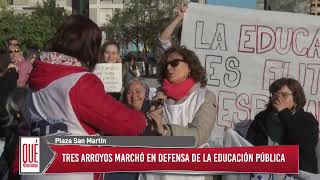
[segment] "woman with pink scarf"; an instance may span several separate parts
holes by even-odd
[[[160,64],[160,73],[162,81],[162,88],[163,94],[167,97],[164,104],[163,108],[160,108],[151,112],[151,116],[157,125],[157,130],[161,135],[168,136],[194,136],[198,146],[200,146],[208,141],[214,126],[216,118],[217,108],[215,95],[205,87],[206,74],[204,68],[202,67],[198,58],[194,52],[184,47],[175,47],[168,49]],[[158,94],[157,98],[165,98],[162,96]]]
[[[194,136],[198,147],[208,142],[215,123],[217,110],[216,98],[213,92],[210,91],[205,87],[206,75],[204,68],[202,67],[198,58],[194,52],[184,47],[173,47],[166,51],[164,57],[160,63],[160,73],[162,81],[162,95],[157,94],[156,98],[166,98],[162,107],[151,107],[151,117],[156,125],[156,129],[159,134],[165,136]],[[161,176],[161,179],[195,179],[199,180],[212,179],[214,176],[194,175],[188,175],[178,174],[174,175],[164,174],[159,175],[151,174],[145,174],[145,179],[149,179],[149,176]]]

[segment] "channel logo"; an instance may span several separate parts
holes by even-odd
[[[20,162],[19,160],[20,168],[20,173],[39,173],[40,171],[40,138],[38,137],[21,137],[20,140]]]

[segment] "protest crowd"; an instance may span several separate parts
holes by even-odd
[[[27,49],[27,53],[23,54],[20,48],[19,37],[12,37],[7,40],[7,48],[0,51],[0,110],[1,140],[2,146],[0,179],[81,179],[129,180],[146,179],[222,179],[221,175],[189,175],[183,174],[167,175],[143,173],[136,173],[74,174],[26,176],[20,176],[18,166],[18,154],[19,136],[43,136],[56,135],[79,136],[95,135],[112,136],[193,136],[196,140],[196,146],[200,147],[208,143],[216,124],[218,105],[218,93],[207,89],[207,73],[196,53],[185,46],[180,46],[180,35],[173,37],[174,31],[181,31],[181,24],[188,10],[188,6],[180,6],[176,16],[159,35],[157,54],[158,79],[161,87],[152,87],[157,90],[153,96],[150,88],[142,77],[137,66],[135,55],[129,55],[129,61],[124,61],[120,55],[120,48],[118,43],[111,39],[102,42],[101,31],[97,25],[87,17],[76,15],[68,16],[42,52],[32,49]],[[254,146],[299,145],[299,164],[300,170],[315,174],[319,173],[318,161],[316,153],[316,147],[319,142],[319,123],[314,115],[303,110],[307,100],[303,88],[295,78],[279,78],[269,85],[270,97],[265,109],[254,116],[244,138]],[[122,88],[117,92],[106,92],[105,85],[98,76],[94,73],[96,64],[121,64]]]

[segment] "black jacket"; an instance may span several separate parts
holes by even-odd
[[[309,172],[314,173],[318,173],[317,166],[317,160],[316,153],[315,149],[318,141],[319,135],[319,123],[311,113],[306,112],[305,113],[303,109],[299,110],[293,115],[289,109],[285,109],[278,113],[281,124],[283,128],[283,137],[281,145],[299,145],[299,163],[300,169]],[[268,145],[268,135],[266,127],[266,118],[271,111],[266,110],[261,112],[256,115],[254,120],[250,126],[247,135],[246,139],[250,142],[255,146]]]
[[[8,114],[6,110],[6,104],[7,98],[10,92],[14,90],[17,86],[18,74],[14,68],[9,68],[4,75],[0,77],[0,126],[6,123],[6,119]],[[0,132],[0,133],[2,137],[4,136],[3,133],[3,131]]]

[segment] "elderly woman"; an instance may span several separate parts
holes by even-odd
[[[149,110],[151,103],[151,102],[148,98],[149,92],[149,88],[147,84],[140,78],[135,78],[130,81],[129,81],[124,90],[123,97],[124,95],[124,103],[128,105],[130,107],[134,109],[145,113]]]
[[[131,108],[141,112],[145,113],[149,110],[151,103],[150,99],[148,101],[149,88],[147,84],[140,78],[134,78],[125,86],[123,94],[123,102],[128,106]],[[137,180],[139,176],[139,173],[130,172],[121,172],[117,173],[106,173],[104,179],[107,180]],[[150,133],[144,131],[144,135],[151,135],[151,131]]]
[[[315,149],[318,141],[319,125],[315,118],[311,113],[305,112],[303,108],[306,102],[304,91],[299,82],[294,79],[288,78],[282,78],[273,82],[269,88],[271,96],[266,109],[258,114],[256,116],[249,128],[247,135],[247,140],[256,146],[263,145],[299,145],[299,166],[301,170],[307,171],[313,173],[317,173],[317,159]]]

